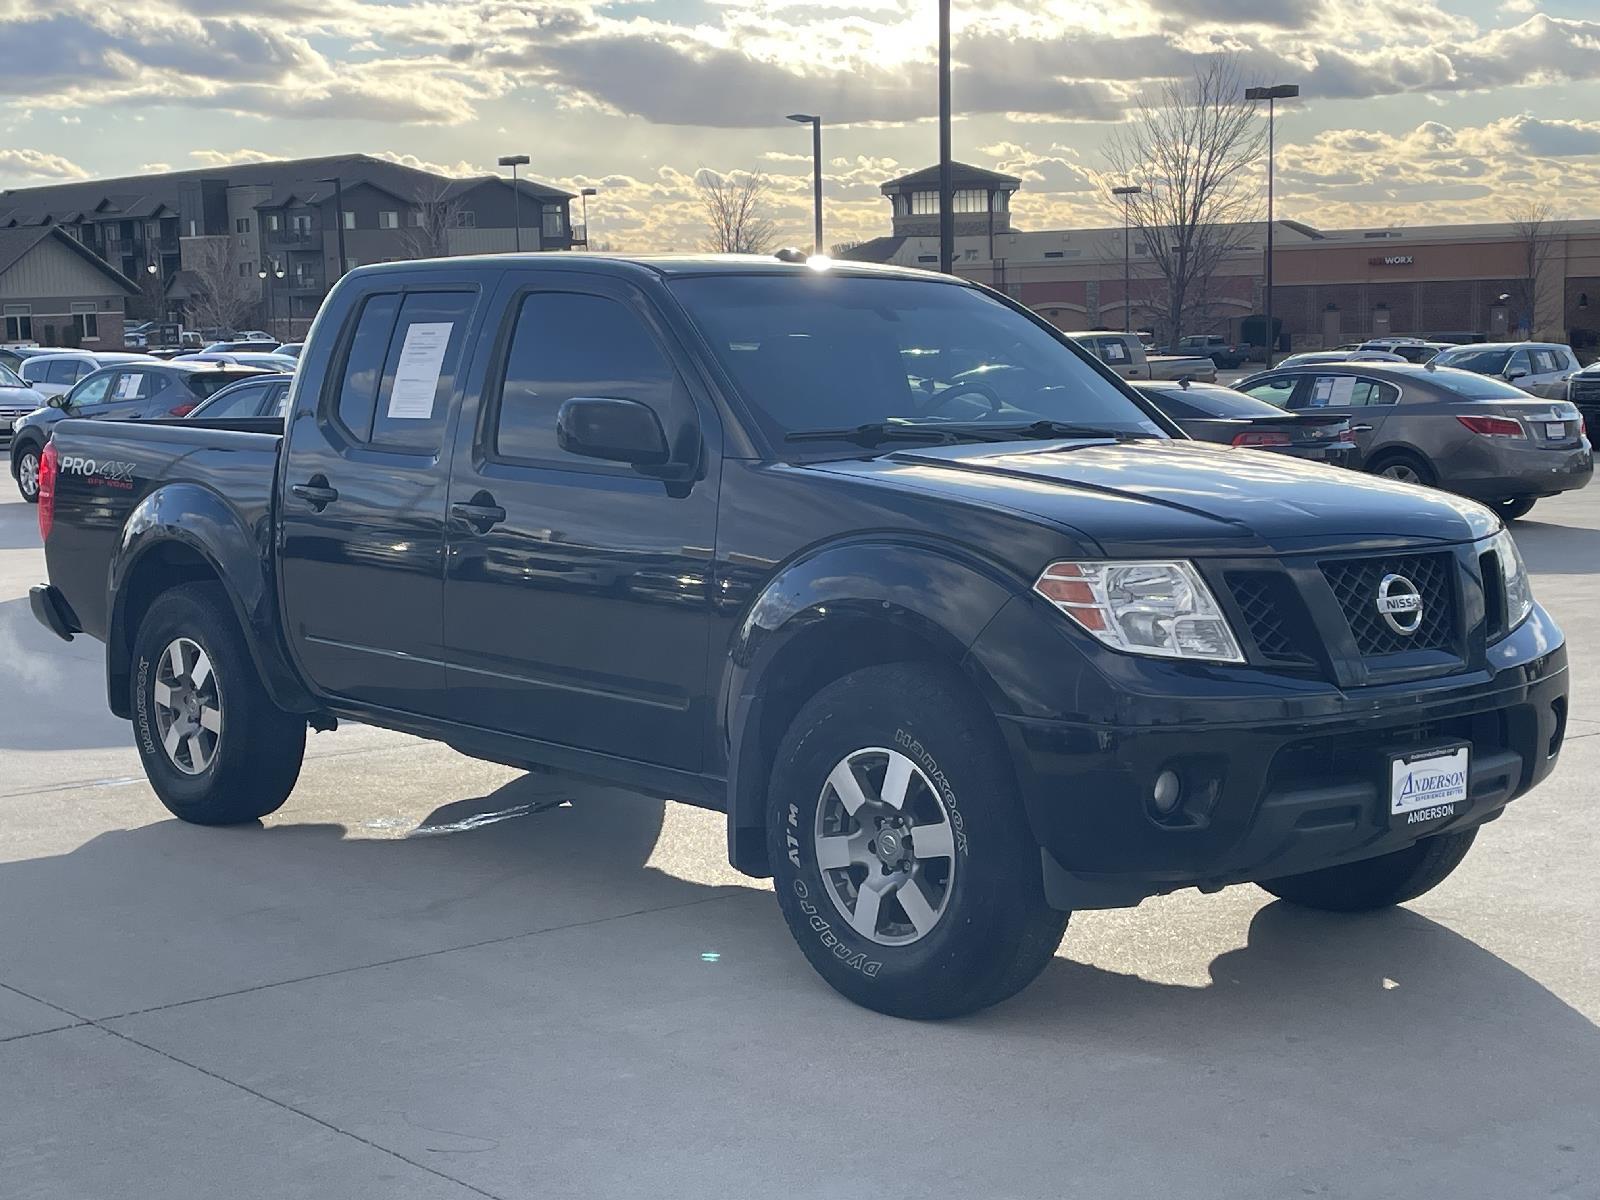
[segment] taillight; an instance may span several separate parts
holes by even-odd
[[[47,540],[53,527],[54,490],[58,464],[58,453],[52,441],[46,444],[40,458],[37,497],[38,520],[41,540]]]
[[[173,417],[182,418],[188,415],[198,406],[197,403],[184,403],[169,409],[169,415]]]
[[[1523,426],[1516,420],[1504,417],[1488,416],[1457,416],[1457,420],[1472,432],[1483,436],[1520,438],[1524,436]]]
[[[1236,435],[1232,442],[1233,446],[1287,446],[1292,444],[1292,439],[1287,433],[1280,431],[1246,431]]]

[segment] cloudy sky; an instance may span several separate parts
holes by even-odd
[[[781,120],[788,111],[820,111],[827,121],[829,241],[887,233],[887,210],[876,183],[935,160],[935,5],[929,0],[250,0],[147,0],[115,7],[100,0],[0,0],[7,68],[0,75],[0,187],[273,157],[367,151],[467,174],[491,170],[498,154],[529,153],[534,177],[571,188],[595,185],[594,236],[624,250],[691,249],[702,234],[691,178],[697,170],[762,169],[772,177],[783,240],[809,241],[809,131]],[[1301,83],[1305,101],[1279,116],[1280,214],[1325,226],[1498,219],[1527,198],[1551,200],[1564,216],[1600,216],[1600,23],[1593,0],[1144,0],[955,0],[955,156],[1024,176],[1015,222],[1024,229],[1107,222],[1107,209],[1091,179],[1107,137],[1141,91],[1219,51],[1236,53],[1251,77]]]

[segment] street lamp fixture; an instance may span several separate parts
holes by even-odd
[[[499,166],[511,168],[514,208],[515,241],[514,245],[517,252],[521,252],[520,189],[517,179],[517,168],[530,162],[529,156],[525,154],[499,156],[498,161]]]
[[[589,197],[598,195],[598,187],[585,187],[580,190],[584,231],[584,239],[583,243],[586,250],[590,248],[590,232],[589,219],[587,211],[587,202]]]
[[[823,254],[822,145],[821,139],[822,121],[821,116],[797,113],[788,115],[787,119],[798,124],[810,124],[812,128],[813,148],[814,255]]]
[[[1112,196],[1122,197],[1124,212],[1124,301],[1125,319],[1124,332],[1131,332],[1131,262],[1129,209],[1131,196],[1142,194],[1143,189],[1138,184],[1111,188]]]
[[[1266,365],[1270,370],[1277,340],[1273,323],[1274,215],[1275,100],[1300,96],[1300,90],[1297,84],[1280,84],[1246,88],[1245,99],[1252,102],[1266,100],[1269,106],[1268,201],[1266,236],[1266,265],[1264,295],[1266,351]]]
[[[154,275],[158,272],[158,268],[156,263],[152,262],[147,265],[146,270],[149,274]]]

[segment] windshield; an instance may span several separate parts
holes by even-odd
[[[1484,375],[1499,375],[1505,371],[1511,352],[1504,348],[1498,349],[1467,349],[1442,351],[1433,361],[1438,366],[1447,366]]]
[[[930,281],[821,274],[802,278],[791,275],[698,277],[675,280],[670,286],[697,323],[766,434],[777,443],[796,433],[883,423],[921,427],[949,425],[1024,425],[1046,421],[1146,436],[1161,436],[1160,427],[1124,394],[1045,329],[975,289]]]
[[[7,366],[0,364],[0,386],[19,388],[27,388],[27,384]]]

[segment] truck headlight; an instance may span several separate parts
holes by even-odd
[[[1531,613],[1534,601],[1531,587],[1526,568],[1515,542],[1507,530],[1503,529],[1487,541],[1487,549],[1495,554],[1506,600],[1506,631],[1516,628]]]
[[[1190,562],[1061,561],[1046,567],[1033,589],[1083,629],[1108,646],[1130,653],[1171,658],[1239,663],[1245,661],[1231,627],[1211,591]]]

